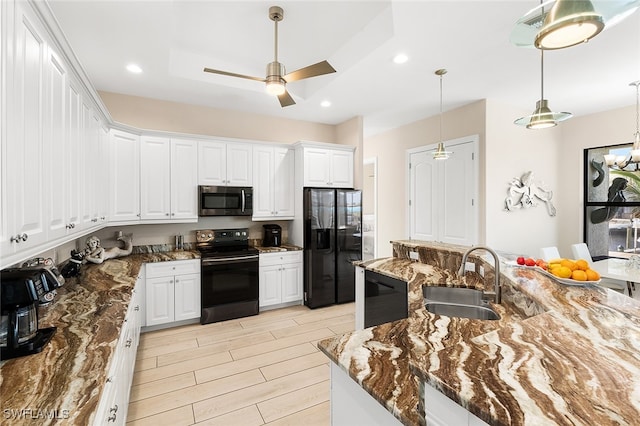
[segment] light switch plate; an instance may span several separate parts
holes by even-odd
[[[466,262],[465,265],[465,272],[469,271],[474,272],[475,272],[475,263],[473,262]]]
[[[412,250],[409,254],[410,259],[417,260],[419,259],[419,254],[417,252],[413,251]]]

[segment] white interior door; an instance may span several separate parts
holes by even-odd
[[[447,160],[433,160],[434,145],[413,149],[408,152],[409,182],[409,235],[411,239],[441,242],[464,245],[478,245],[478,223],[477,188],[478,175],[476,157],[478,137],[474,136],[445,142],[445,147],[452,153]]]
[[[429,241],[437,240],[437,220],[438,216],[437,209],[437,183],[440,180],[437,175],[437,165],[430,150],[417,151],[419,152],[410,153],[409,159],[410,185],[410,238],[413,239]]]

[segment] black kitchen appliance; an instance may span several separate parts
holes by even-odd
[[[251,216],[253,213],[253,187],[206,186],[200,185],[198,190],[199,216]]]
[[[408,295],[407,282],[372,271],[365,270],[364,327],[366,328],[401,319],[408,318]]]
[[[274,224],[263,224],[264,232],[262,246],[265,247],[280,247],[282,242],[282,229],[280,225]]]
[[[0,358],[4,360],[41,352],[56,331],[56,327],[43,328],[39,329],[37,307],[41,299],[45,300],[44,295],[59,287],[59,283],[50,270],[44,268],[40,269],[11,269],[0,272],[0,287],[1,296],[0,309],[1,313],[0,332]]]
[[[362,259],[361,232],[361,191],[348,189],[304,188],[304,300],[306,305],[312,308],[338,303],[355,301],[355,274],[353,262]]]
[[[259,282],[258,273],[259,261],[258,250],[248,245],[248,228],[236,229],[212,230],[196,230],[196,246],[201,256],[201,324],[205,324],[253,315],[257,315],[259,311]]]

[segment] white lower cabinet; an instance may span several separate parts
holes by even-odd
[[[260,308],[287,303],[302,301],[303,268],[302,255],[303,251],[292,251],[288,252],[261,253],[259,257],[259,304]]]
[[[141,308],[144,294],[136,283],[123,325],[111,362],[104,387],[93,422],[94,425],[124,425],[126,421],[130,390],[132,381],[142,321],[141,314]]]
[[[158,325],[195,318],[199,318],[201,314],[200,309],[201,304],[200,295],[200,260],[185,260],[147,264],[145,285],[146,297],[145,311],[146,315],[146,326]]]
[[[485,426],[488,424],[461,406],[433,387],[422,382],[420,386],[424,401],[425,418],[427,426],[451,426],[449,425],[461,426],[465,425],[472,426]]]

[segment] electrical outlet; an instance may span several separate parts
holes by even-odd
[[[482,266],[480,266],[479,269],[479,273],[481,277],[484,277],[485,275],[484,267]]]
[[[469,271],[474,272],[475,272],[475,263],[473,262],[466,262],[465,265],[465,272]]]
[[[416,252],[414,251],[410,251],[409,254],[410,259],[417,260],[419,260],[419,254]]]

